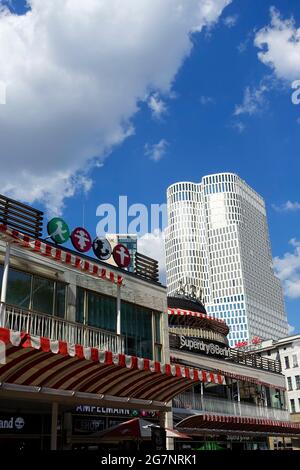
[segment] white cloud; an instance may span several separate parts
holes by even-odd
[[[293,202],[289,200],[279,206],[274,204],[271,206],[276,210],[280,212],[294,212],[300,210],[300,203],[296,201]]]
[[[291,81],[300,77],[300,28],[297,28],[294,18],[282,19],[279,12],[275,7],[270,8],[271,24],[263,28],[256,33],[254,44],[261,50],[258,54],[259,59],[266,65],[272,68],[278,78]]]
[[[246,128],[246,125],[241,121],[235,121],[233,122],[232,122],[231,126],[229,127],[231,127],[237,131],[238,133],[242,134]]]
[[[238,15],[236,14],[234,15],[230,15],[226,16],[223,20],[224,25],[229,28],[231,28],[235,26],[238,20]]]
[[[156,162],[160,161],[166,153],[169,144],[165,139],[161,139],[157,144],[152,144],[146,143],[144,148],[145,150],[145,155],[150,157],[149,158],[152,160]]]
[[[246,37],[237,47],[238,51],[241,53],[242,53],[246,51],[252,38],[253,34],[253,32],[252,31],[248,33]]]
[[[267,101],[265,97],[265,93],[270,90],[266,83],[262,80],[258,88],[252,88],[247,86],[244,92],[243,103],[235,107],[234,116],[238,116],[242,114],[247,114],[251,116],[260,112],[264,109],[267,104]]]
[[[277,275],[283,284],[285,295],[289,298],[293,299],[300,298],[300,243],[295,239],[291,239],[289,243],[294,247],[293,252],[288,252],[284,254],[282,258],[278,257],[274,257],[274,265],[275,271]]]
[[[151,111],[152,115],[153,118],[156,119],[160,120],[164,114],[165,115],[167,112],[167,107],[164,101],[159,97],[158,93],[154,93],[149,97],[148,101],[148,105]]]
[[[149,233],[138,239],[138,251],[143,254],[152,258],[158,261],[159,263],[160,282],[166,285],[166,267],[165,244],[165,231],[161,231],[157,229],[152,233]]]
[[[64,198],[72,195],[88,177],[88,171],[108,155],[113,148],[134,132],[130,120],[138,110],[138,103],[153,92],[168,93],[178,70],[192,49],[191,33],[201,31],[203,27],[217,21],[224,8],[232,0],[116,0],[103,1],[95,0],[29,0],[30,10],[24,15],[18,16],[2,8],[0,14],[0,78],[7,86],[7,104],[0,107],[0,156],[1,166],[0,181],[1,191],[28,202],[40,201],[47,204],[49,210],[60,212]]]
[[[215,103],[215,99],[209,96],[205,96],[203,94],[200,98],[200,103],[205,106],[206,105],[210,104],[214,104]]]
[[[295,326],[293,326],[289,324],[288,325],[288,334],[291,335],[293,334],[295,330]]]

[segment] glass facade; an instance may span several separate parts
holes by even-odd
[[[127,354],[152,359],[153,355],[152,323],[152,311],[143,307],[123,301],[121,304],[121,332],[125,337],[125,350]]]
[[[7,291],[6,302],[10,304],[15,305],[21,308],[30,308],[31,299],[31,295],[32,277],[30,274],[12,269],[10,269],[8,276],[8,282]],[[2,280],[3,269],[1,265],[1,278]]]
[[[66,306],[66,284],[33,274],[11,268],[9,269],[8,280],[6,302],[17,307],[32,310],[46,314],[58,316],[64,319]],[[3,266],[0,266],[0,279],[2,282]]]
[[[54,284],[54,282],[45,278],[34,276],[32,286],[32,309],[36,311],[40,311],[45,313],[51,315],[53,311]]]
[[[76,306],[76,321],[94,327],[114,332],[116,331],[117,310],[116,299],[112,297],[102,295],[92,291],[88,291],[80,287],[77,287]]]
[[[150,309],[125,301],[121,301],[121,333],[124,337],[125,347],[125,354],[161,361],[162,354],[162,350],[160,326],[160,312],[154,312]],[[116,298],[100,294],[77,287],[76,321],[94,327],[109,331],[116,332],[117,314],[117,305]]]
[[[135,257],[137,250],[137,236],[135,235],[118,235],[118,243],[124,245],[129,251],[131,259],[130,263],[127,269],[130,272],[134,272],[135,268]]]
[[[223,319],[231,327],[228,337],[230,346],[234,347],[241,342],[250,342],[257,336],[263,339],[277,339],[287,335],[288,328],[280,282],[270,267],[272,259],[265,205],[263,199],[238,176],[231,173],[222,173],[203,177],[201,183],[179,182],[170,186],[167,191],[168,223],[166,241],[166,261],[168,296],[176,293],[182,284],[193,285],[202,297],[208,312],[214,317]]]
[[[66,284],[37,275],[10,268],[9,272],[6,303],[24,309],[65,318],[66,304]],[[161,313],[132,303],[121,301],[121,334],[124,338],[126,354],[161,361],[162,357],[162,341],[160,327]],[[106,296],[77,286],[76,301],[76,322],[115,333],[117,328],[117,301],[116,297]],[[3,275],[3,267],[0,265],[0,283]]]

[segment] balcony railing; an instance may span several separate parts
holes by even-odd
[[[224,358],[224,361],[229,362],[240,364],[249,367],[264,370],[269,372],[273,372],[279,374],[281,373],[281,368],[280,361],[276,360],[271,360],[267,358],[258,356],[257,354],[246,354],[245,352],[230,348],[230,353],[228,357]],[[176,356],[176,351],[179,349],[172,346],[172,341],[171,339],[172,335],[169,335],[170,341],[171,354],[174,353],[174,356],[172,355],[173,360],[177,363],[186,364],[186,360],[183,360]]]
[[[272,360],[264,357],[262,357],[256,354],[248,354],[235,348],[230,350],[230,357],[225,359],[228,361],[233,362],[241,364],[254,368],[262,369],[270,372],[281,373],[281,366],[280,361],[276,360]]]
[[[198,394],[192,394],[187,392],[182,394],[181,394],[173,399],[173,408],[180,409],[184,409],[189,412],[194,413],[202,413],[200,412],[226,415],[259,418],[284,421],[289,421],[289,412],[286,410],[271,408],[264,406],[259,406],[251,403],[239,402],[223,399],[202,396]]]
[[[1,304],[2,318],[1,326],[15,331],[22,332],[55,340],[65,341],[71,344],[79,344],[85,347],[94,347],[103,350],[108,350],[114,353],[124,353],[124,337],[101,329],[91,327],[52,316],[18,308],[7,304]]]

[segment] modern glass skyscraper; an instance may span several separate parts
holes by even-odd
[[[230,327],[229,342],[231,347],[243,341],[251,342],[258,337],[262,339],[285,337],[289,331],[285,312],[282,289],[279,279],[274,274],[265,205],[264,200],[244,181],[232,172],[204,176],[201,183],[181,182],[172,185],[167,189],[168,223],[166,242],[166,259],[168,295],[173,294],[184,285],[191,286],[200,293],[210,315],[225,320]]]

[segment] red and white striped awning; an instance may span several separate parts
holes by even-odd
[[[178,394],[198,382],[211,382],[224,384],[224,376],[174,364],[163,364],[146,359],[120,354],[114,354],[109,351],[103,351],[96,348],[86,348],[77,344],[72,344],[62,341],[53,341],[49,339],[17,332],[4,328],[0,328],[0,340],[6,344],[6,364],[0,365],[0,382],[5,383],[63,390],[69,390],[94,394],[103,394],[120,397],[154,401],[166,403]]]
[[[256,433],[272,435],[287,435],[300,436],[300,424],[287,421],[281,421],[265,419],[245,417],[241,417],[224,415],[205,414],[203,415],[193,415],[186,418],[179,422],[176,426],[177,429],[181,429],[185,432],[192,435],[198,435],[201,431],[232,432],[245,434],[250,433]]]
[[[220,323],[225,324],[225,323],[223,320],[211,317],[206,314],[200,312],[196,312],[187,310],[177,309],[169,308],[168,310],[168,314],[170,315],[189,316],[206,319]]]
[[[188,319],[188,318],[199,319],[199,325],[201,325],[201,323],[209,323],[214,326],[224,334],[227,335],[229,331],[229,327],[227,325],[223,320],[209,316],[206,314],[200,312],[196,312],[188,310],[178,309],[172,308],[168,308],[168,314],[169,316],[173,316],[182,317]]]
[[[255,384],[262,385],[268,387],[272,387],[281,390],[285,391],[286,387],[284,386],[276,385],[269,383],[265,381],[262,381],[253,377],[246,376],[239,374],[237,374],[226,371],[219,369],[221,370],[216,371],[216,372],[224,374],[225,377],[229,377],[243,382],[247,382]]]
[[[272,383],[264,381],[262,381],[256,378],[251,376],[247,376],[235,373],[229,372],[227,370],[221,369],[215,369],[215,368],[211,370],[215,373],[223,375],[226,379],[226,377],[241,381],[242,382],[246,382],[254,384],[262,385],[267,387],[271,387],[277,389],[285,391],[286,387],[285,386],[275,385]],[[181,359],[175,356],[170,356],[170,363],[184,364],[186,362]]]
[[[35,239],[16,230],[8,228],[5,224],[0,224],[0,235],[7,241],[17,244],[22,247],[61,263],[82,271],[87,274],[106,280],[108,280],[121,286],[123,282],[123,277],[116,274],[112,271],[102,267],[91,261],[81,257],[37,239]]]

